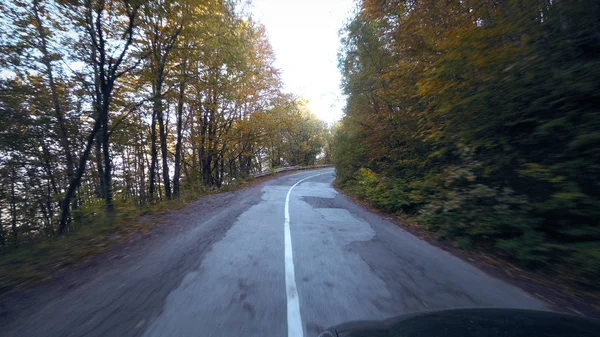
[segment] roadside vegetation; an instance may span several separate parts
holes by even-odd
[[[89,252],[101,251],[118,233],[138,230],[137,217],[179,207],[200,196],[240,186],[254,174],[285,166],[308,165],[327,161],[330,155],[323,149],[330,132],[326,125],[307,109],[305,101],[283,91],[272,50],[263,27],[246,13],[242,2],[224,0],[144,1],[108,0],[80,1],[33,0],[0,3],[0,263],[3,275],[31,262],[46,269],[77,263]]]
[[[385,212],[414,217],[423,228],[466,249],[484,250],[531,269],[539,270],[592,291],[600,290],[600,112],[600,3],[591,0],[571,1],[508,0],[504,1],[390,1],[364,0],[343,31],[339,66],[343,76],[343,86],[347,99],[344,119],[333,129],[332,154],[337,174],[336,185]]]

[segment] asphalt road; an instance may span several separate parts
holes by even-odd
[[[82,284],[57,290],[54,294],[28,295],[28,300],[37,302],[9,313],[0,330],[1,336],[140,336],[155,337],[178,336],[208,336],[313,337],[328,326],[350,320],[381,319],[396,315],[432,309],[476,307],[498,307],[548,310],[546,304],[515,287],[492,277],[454,256],[421,240],[382,218],[366,211],[332,188],[333,168],[317,171],[300,172],[272,179],[262,184],[222,196],[211,196],[169,218],[178,233],[154,238],[118,263],[100,264],[94,274]]]

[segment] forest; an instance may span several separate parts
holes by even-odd
[[[341,33],[342,45],[339,56],[339,67],[343,77],[342,87],[347,99],[343,119],[333,128],[332,156],[337,174],[336,185],[383,211],[415,219],[421,227],[461,248],[488,252],[520,265],[568,280],[589,289],[598,289],[600,272],[600,2],[593,0],[547,0],[453,1],[363,0]]]
[[[143,214],[160,202],[185,198],[189,200],[206,192],[231,186],[253,174],[284,166],[309,165],[325,160],[324,147],[328,132],[327,125],[308,110],[306,101],[283,90],[278,70],[274,65],[274,54],[263,26],[249,15],[242,2],[226,0],[141,1],[135,0],[18,0],[0,3],[0,251],[9,252],[17,248],[67,235],[81,228],[103,222],[111,223],[124,214]]]

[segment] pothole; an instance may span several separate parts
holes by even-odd
[[[305,196],[301,199],[310,205],[314,208],[339,208],[341,207],[335,205],[334,202],[334,198],[325,198],[309,196]]]

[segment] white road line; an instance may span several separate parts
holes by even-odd
[[[290,228],[289,203],[291,193],[294,187],[306,180],[327,173],[322,173],[299,180],[288,191],[285,202],[285,220],[284,224],[285,248],[285,275],[287,298],[287,315],[288,337],[303,337],[303,328],[300,309],[298,293],[296,285],[292,246]]]

